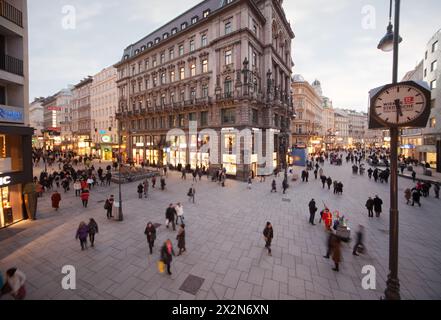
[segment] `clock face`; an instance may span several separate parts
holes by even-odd
[[[426,97],[423,92],[414,86],[403,84],[398,84],[388,88],[379,94],[374,103],[374,111],[375,115],[387,124],[402,125],[413,121],[422,115],[427,105]]]

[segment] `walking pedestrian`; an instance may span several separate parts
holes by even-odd
[[[314,171],[315,180],[317,180],[318,176],[318,171],[316,168]]]
[[[309,222],[310,224],[315,225],[314,220],[316,211],[318,210],[316,206],[315,200],[313,198],[309,203],[309,211],[310,215]]]
[[[415,170],[412,170],[412,179],[415,184],[416,178],[416,174]]]
[[[172,223],[172,226],[174,232],[176,228],[175,225],[175,221],[176,211],[173,205],[174,204],[170,204],[168,208],[167,207],[165,215],[166,217],[166,228],[168,228],[170,223]]]
[[[144,188],[142,183],[140,183],[137,188],[138,196],[139,199],[142,199],[143,191],[144,193]]]
[[[373,217],[374,201],[371,197],[369,197],[365,205],[368,211],[368,217]]]
[[[187,194],[188,198],[189,196],[189,201],[193,201],[191,202],[195,203],[195,192],[196,192],[194,187],[192,184]]]
[[[339,265],[341,261],[341,241],[339,237],[338,236],[334,236],[333,238],[332,236],[332,244],[331,242],[332,250],[332,258],[335,264],[335,266],[332,270],[339,272]]]
[[[271,223],[267,221],[265,229],[263,230],[263,234],[265,241],[265,247],[268,251],[268,255],[270,256],[272,255],[271,250],[271,244],[274,234],[273,228]]]
[[[51,197],[52,207],[53,208],[57,211],[58,211],[60,202],[61,201],[61,197],[60,193],[57,192],[59,191],[54,191],[54,192]]]
[[[153,176],[152,179],[152,188],[155,188],[156,182],[156,176]]]
[[[288,189],[288,182],[286,178],[285,177],[282,183],[283,194],[285,194],[287,189]]]
[[[152,256],[152,250],[154,246],[154,242],[156,239],[156,229],[152,222],[148,222],[144,234],[146,235],[148,244],[149,246],[150,253]]]
[[[75,196],[77,197],[81,195],[81,184],[79,180],[75,180],[73,187],[75,191]]]
[[[336,237],[332,230],[328,230],[328,236],[326,244],[327,250],[325,257],[324,255],[323,257],[327,259],[329,259],[332,252],[332,250],[333,238]]]
[[[167,239],[164,243],[161,250],[161,259],[167,267],[167,273],[172,276],[171,269],[172,256],[176,256],[175,255],[172,244],[170,239]]]
[[[271,193],[273,192],[277,192],[276,185],[276,180],[274,179],[273,178],[272,182],[271,186],[272,184]]]
[[[180,219],[182,225],[183,223],[184,225],[184,211],[183,207],[181,203],[177,203],[175,207],[176,215],[176,226],[178,223],[178,219]]]
[[[77,230],[76,235],[76,239],[78,239],[80,240],[81,250],[87,249],[87,237],[89,233],[88,227],[86,223],[85,222],[81,222]]]
[[[364,245],[363,241],[364,235],[364,227],[361,225],[359,225],[359,229],[356,233],[356,243],[353,249],[353,255],[358,256],[358,253],[356,253],[360,250],[363,250],[364,252]]]
[[[326,184],[327,180],[326,176],[322,175],[320,177],[322,184],[323,189],[324,189]]]
[[[186,252],[185,235],[185,224],[181,224],[180,229],[179,227],[178,233],[176,239],[178,241],[178,245],[179,251],[178,256],[179,256],[184,252]]]
[[[95,235],[99,233],[98,225],[94,219],[92,218],[91,217],[88,226],[89,239],[91,244],[91,247],[94,247]]]
[[[417,188],[413,188],[412,191],[412,206],[414,206],[416,202],[421,208],[421,204],[420,200],[421,198],[421,194],[420,192]]]
[[[15,268],[11,268],[6,271],[6,284],[8,287],[9,292],[15,300],[24,300],[26,296],[26,287],[25,289],[26,276],[22,271],[14,267]]]
[[[247,188],[250,190],[251,190],[252,182],[252,178],[250,177],[248,177],[248,184]]]
[[[87,208],[89,198],[90,194],[88,189],[84,189],[81,194],[81,198],[82,202],[84,208]]]
[[[148,179],[145,179],[143,184],[144,196],[146,198],[148,198],[148,192],[149,184]]]
[[[182,168],[181,175],[182,173],[181,178],[182,180],[186,180],[186,173],[185,168]]]
[[[408,187],[404,192],[405,197],[406,201],[406,204],[409,205],[410,201],[410,200],[412,196],[411,190]]]
[[[327,181],[328,189],[329,191],[330,189],[330,188],[333,182],[330,176],[329,176],[326,181]]]
[[[368,176],[370,180],[372,177],[373,172],[372,168],[369,168],[368,171]]]
[[[114,197],[112,194],[108,199],[106,199],[104,207],[105,211],[106,209],[107,219],[109,219],[113,217],[112,213],[113,209]]]
[[[383,201],[376,195],[374,199],[373,198],[374,204],[374,212],[375,210],[376,217],[380,217],[380,215],[382,211],[382,207]]]
[[[164,191],[165,189],[166,184],[165,179],[164,175],[163,177],[162,175],[160,179],[161,190]]]

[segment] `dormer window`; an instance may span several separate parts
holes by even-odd
[[[140,50],[138,49],[135,50],[135,55],[139,54]]]
[[[129,59],[129,55],[125,55],[124,57],[124,61],[125,60]]]
[[[158,44],[160,42],[160,38],[159,37],[155,39],[155,44]]]
[[[146,47],[144,44],[141,48],[141,51],[143,51],[147,48]]]
[[[195,24],[198,20],[198,17],[196,16],[191,19],[191,24]]]
[[[172,36],[173,35],[177,33],[178,29],[177,28],[173,28],[171,31]]]
[[[163,35],[163,39],[167,39],[169,35],[168,33],[164,33]]]
[[[207,18],[210,13],[210,10],[208,9],[204,11],[203,14],[203,18]]]
[[[149,42],[147,45],[148,48],[151,48],[153,44],[152,42]]]
[[[187,27],[187,23],[185,22],[181,24],[181,30],[183,30]]]

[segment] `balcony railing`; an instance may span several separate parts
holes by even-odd
[[[0,55],[0,69],[17,75],[23,76],[23,61],[19,59],[6,55]]]
[[[0,16],[1,16],[10,21],[16,24],[21,27],[23,27],[23,15],[21,11],[6,1],[2,0],[0,0]]]

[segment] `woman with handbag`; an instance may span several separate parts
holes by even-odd
[[[173,248],[172,243],[170,239],[167,239],[162,247],[161,252],[161,259],[163,263],[167,266],[167,272],[169,275],[173,275],[172,274],[170,269],[172,260],[172,256],[176,256],[175,255]]]

